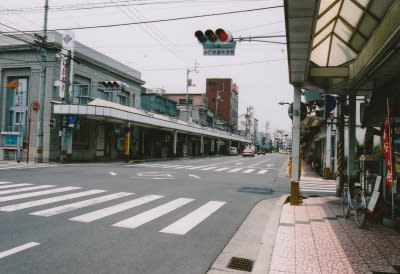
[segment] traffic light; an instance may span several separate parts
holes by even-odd
[[[119,81],[111,81],[107,80],[105,81],[100,81],[100,84],[105,87],[105,91],[110,92],[117,92],[121,91],[121,82]]]
[[[230,33],[219,27],[215,32],[210,29],[206,30],[204,33],[200,30],[197,30],[194,34],[197,39],[203,46],[203,51],[204,55],[234,55],[235,51],[236,43]]]

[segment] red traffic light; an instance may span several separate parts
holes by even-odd
[[[229,40],[230,40],[230,35],[224,30],[220,28],[215,31],[217,32],[215,32],[218,37],[220,41],[225,42]]]

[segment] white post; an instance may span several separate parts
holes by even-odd
[[[301,92],[300,88],[295,86],[294,89],[293,113],[292,134],[292,166],[291,181],[298,181],[300,178],[300,128],[301,96]]]

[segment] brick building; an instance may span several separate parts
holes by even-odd
[[[233,83],[232,79],[228,78],[207,78],[206,81],[206,95],[208,98],[208,109],[214,111],[216,114],[215,120],[215,124],[226,124],[230,129],[235,130],[238,124],[238,90],[237,85]]]

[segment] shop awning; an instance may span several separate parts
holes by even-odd
[[[53,114],[58,115],[71,115],[91,117],[94,119],[100,119],[121,122],[129,122],[154,127],[180,131],[192,134],[204,135],[205,136],[248,143],[251,141],[238,135],[234,135],[224,131],[189,123],[166,116],[148,112],[142,110],[99,99],[95,99],[86,105],[56,104],[53,105]]]

